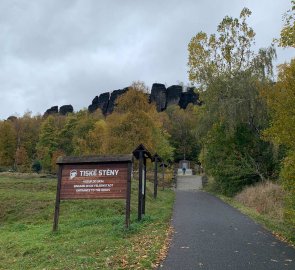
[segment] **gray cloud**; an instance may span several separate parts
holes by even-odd
[[[186,0],[182,1],[170,0],[116,1],[112,0],[37,0],[33,1],[19,0],[1,0],[0,5],[0,94],[0,120],[14,113],[21,115],[27,110],[43,113],[46,109],[54,105],[73,104],[75,111],[88,106],[94,96],[102,92],[125,87],[137,80],[143,81],[150,87],[153,82],[162,82],[171,85],[180,82],[188,83],[187,72],[187,45],[194,34],[201,30],[210,33],[215,32],[217,25],[225,15],[237,16],[245,5],[253,11],[250,23],[256,32],[256,48],[268,46],[274,37],[277,37],[282,26],[281,16],[290,6],[290,0],[271,1],[239,0],[208,1],[200,0]],[[295,54],[290,50],[279,49],[277,64],[288,60]]]

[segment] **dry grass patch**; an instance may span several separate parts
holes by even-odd
[[[256,185],[245,188],[242,192],[235,196],[235,200],[250,208],[254,208],[258,213],[267,215],[271,217],[275,218],[281,221],[283,220],[283,215],[284,209],[283,211],[285,193],[280,185],[274,183],[269,181],[265,181],[267,182],[260,183]]]

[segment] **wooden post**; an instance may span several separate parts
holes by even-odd
[[[139,180],[138,197],[138,220],[139,222],[142,218],[142,189],[143,171],[143,151],[139,151]]]
[[[146,181],[147,183],[146,174],[146,159],[147,158],[143,157],[144,170],[143,174],[145,175],[143,175],[144,179],[143,192],[143,199],[142,210],[142,214],[145,214],[146,197]]]
[[[55,211],[54,216],[53,231],[57,231],[58,227],[59,214],[60,206],[60,196],[61,186],[62,170],[62,166],[64,165],[59,165],[58,174],[57,191],[56,196]]]
[[[163,161],[162,164],[162,190],[164,190],[164,186],[165,182],[164,183],[165,177],[164,178],[165,175],[165,165]]]
[[[128,165],[128,174],[127,185],[127,189],[126,206],[126,217],[125,224],[126,228],[129,228],[130,224],[130,214],[131,196],[131,177],[132,163],[129,162]]]
[[[154,197],[156,200],[157,196],[157,191],[158,183],[157,168],[158,159],[156,156],[154,162],[155,162],[154,173]]]

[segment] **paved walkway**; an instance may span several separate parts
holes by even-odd
[[[159,268],[169,270],[191,270],[196,269],[219,270],[225,270],[229,269],[236,270],[266,270],[295,269],[295,249],[280,241],[273,237],[273,235],[254,222],[249,218],[214,196],[202,191],[181,190],[177,190],[172,223],[175,231],[167,258]]]
[[[177,190],[198,190],[202,188],[202,181],[200,176],[190,175],[186,175],[182,176],[177,176]]]

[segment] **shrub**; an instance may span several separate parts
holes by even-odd
[[[235,196],[236,200],[241,203],[248,207],[254,208],[258,213],[265,214],[271,217],[278,219],[282,221],[284,214],[284,200],[285,192],[281,186],[272,182],[269,181],[265,182],[259,183],[253,186],[247,187],[241,192]]]
[[[282,184],[285,190],[286,190],[285,211],[284,213],[286,222],[294,231],[294,236],[295,234],[295,151],[290,151],[288,155],[285,159],[283,163],[283,167],[281,173]]]
[[[37,173],[39,173],[41,171],[42,167],[41,162],[39,160],[35,160],[32,165],[32,170]]]

